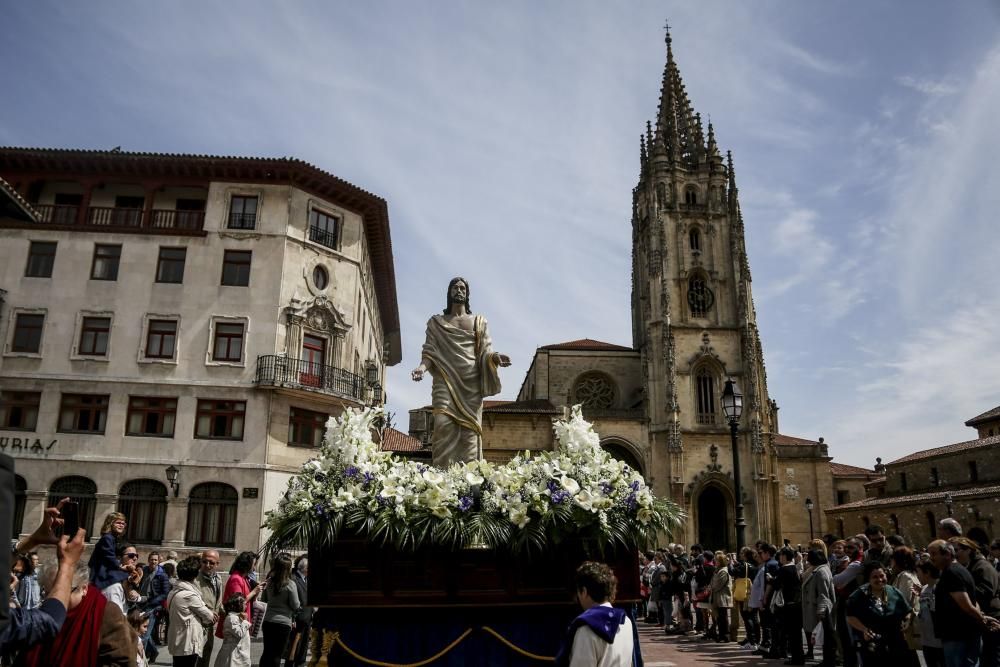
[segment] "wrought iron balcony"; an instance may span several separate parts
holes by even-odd
[[[153,230],[167,232],[200,232],[204,225],[204,211],[189,210],[151,209],[148,216],[143,209],[115,207],[88,207],[84,216],[80,216],[80,205],[58,205],[34,204],[33,208],[38,212],[42,223],[60,226],[70,226],[111,231],[132,231]]]
[[[284,387],[336,395],[353,399],[359,402],[364,402],[369,390],[364,378],[343,369],[280,355],[260,355],[257,360],[255,383],[259,386]]]
[[[256,212],[250,213],[243,213],[232,211],[229,213],[228,228],[232,229],[247,230],[251,230],[255,229],[256,219]]]
[[[318,243],[332,249],[337,249],[337,237],[335,233],[326,230],[316,225],[311,225],[309,229],[309,240]]]

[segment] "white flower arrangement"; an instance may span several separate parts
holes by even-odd
[[[661,532],[667,532],[683,518],[677,506],[654,497],[639,473],[601,449],[598,436],[575,405],[569,419],[555,422],[556,450],[519,454],[506,464],[494,465],[483,460],[453,465],[446,470],[381,451],[373,439],[372,422],[382,414],[376,409],[349,411],[328,422],[318,458],[307,461],[289,483],[287,492],[276,509],[268,512],[265,525],[273,534],[264,549],[273,550],[314,541],[332,542],[345,524],[356,531],[403,548],[429,543],[454,548],[470,546],[540,548],[574,535],[605,545],[645,546]]]

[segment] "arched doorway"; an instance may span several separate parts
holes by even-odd
[[[730,532],[729,503],[726,496],[717,485],[707,485],[700,493],[697,500],[698,530],[698,542],[706,549],[731,551]]]

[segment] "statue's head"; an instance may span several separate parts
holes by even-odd
[[[452,305],[456,303],[464,304],[466,313],[471,314],[472,312],[469,300],[470,292],[468,283],[463,277],[456,277],[450,281],[447,293],[447,305],[443,312],[447,314],[451,311]]]

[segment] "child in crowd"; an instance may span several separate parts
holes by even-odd
[[[126,616],[129,625],[133,631],[137,645],[137,654],[136,667],[148,667],[149,663],[145,656],[143,644],[143,639],[149,626],[149,613],[145,613],[138,609],[132,609]]]
[[[250,640],[250,622],[247,618],[246,611],[247,600],[244,595],[237,593],[230,596],[223,606],[226,616],[222,624],[223,642],[213,667],[251,667]]]

